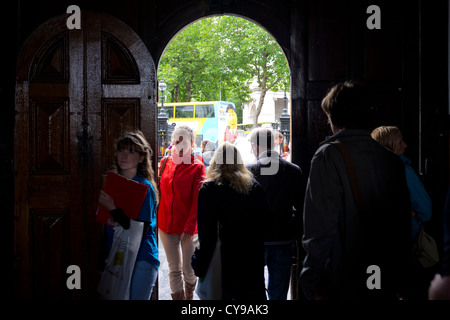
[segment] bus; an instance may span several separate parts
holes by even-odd
[[[238,134],[238,136],[243,136],[243,137],[247,136],[247,134],[251,132],[251,131],[254,127],[254,124],[252,123],[243,123],[241,124],[237,124]],[[274,122],[259,122],[257,126],[258,127],[265,127],[273,129],[277,129],[278,128],[278,124]]]
[[[188,126],[193,129],[195,137],[195,143],[196,147],[193,151],[199,154],[201,153],[201,142],[206,139],[215,143],[216,147],[226,140],[227,134],[230,130],[236,132],[237,120],[236,111],[234,103],[225,101],[208,101],[204,102],[191,102],[169,103],[164,103],[163,106],[169,118],[169,124],[184,125]],[[158,114],[161,108],[161,104],[158,104]]]

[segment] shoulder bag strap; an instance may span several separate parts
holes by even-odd
[[[162,176],[166,163],[168,159],[168,157],[167,155],[164,159],[160,169],[158,178],[157,182],[158,180],[157,186],[158,184],[158,189],[160,189],[160,180]]]
[[[343,143],[339,141],[330,142],[339,148],[345,162],[351,185],[353,193],[359,214],[363,212],[364,206],[362,194],[357,174],[354,163],[349,150],[347,146]]]

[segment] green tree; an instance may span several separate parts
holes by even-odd
[[[254,118],[255,124],[262,108],[265,94],[270,90],[289,89],[289,69],[283,53],[273,37],[257,25],[247,20],[231,16],[222,16],[203,19],[186,27],[171,41],[161,59],[159,69],[159,78],[164,79],[168,86],[171,102],[183,101],[228,100],[240,105],[244,101],[248,101],[250,97],[250,91],[247,84],[249,80],[256,79],[261,89],[261,98]]]
[[[230,17],[224,21],[225,30],[234,30],[234,37],[229,48],[233,53],[235,63],[232,67],[238,70],[242,70],[248,79],[256,79],[258,85],[261,90],[261,94],[254,118],[254,124],[256,125],[263,106],[265,94],[270,90],[276,91],[282,89],[288,92],[289,84],[289,70],[286,59],[281,49],[273,37],[260,27],[249,21],[244,19]]]

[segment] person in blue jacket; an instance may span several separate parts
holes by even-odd
[[[420,223],[430,221],[432,214],[432,202],[419,177],[416,173],[411,165],[412,161],[404,155],[407,144],[403,141],[403,136],[399,128],[395,126],[381,126],[372,131],[371,137],[377,141],[383,146],[390,150],[399,156],[404,163],[407,185],[410,193],[411,205],[411,236],[412,244],[414,245],[419,235],[420,229]],[[413,290],[412,298],[426,299],[428,279],[427,273],[423,269],[415,255],[412,256],[413,269],[414,271],[412,277],[416,279],[419,284],[417,290]]]
[[[418,176],[415,172],[411,165],[411,160],[405,156],[405,150],[408,145],[404,142],[402,134],[398,127],[392,126],[380,126],[372,132],[371,136],[382,145],[396,154],[401,158],[405,166],[405,171],[408,188],[410,192],[411,204],[412,211],[411,214],[411,229],[412,227],[411,237],[414,242],[417,239],[420,229],[419,223],[430,221],[432,214],[432,204],[431,199]]]
[[[127,178],[148,186],[148,190],[137,221],[144,222],[144,231],[135,264],[130,286],[130,300],[150,300],[156,281],[160,263],[158,255],[158,250],[156,232],[156,209],[158,202],[159,194],[155,179],[151,161],[152,150],[144,136],[140,131],[126,133],[118,140],[116,146],[116,155],[115,172]],[[108,209],[115,221],[121,225],[124,229],[128,229],[130,225],[130,218],[125,214],[121,208],[116,207],[113,199],[101,189],[99,197],[99,203]],[[108,239],[108,253],[110,249],[114,231],[112,227],[107,226]]]

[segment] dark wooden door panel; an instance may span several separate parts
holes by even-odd
[[[54,98],[32,98],[30,100],[30,123],[31,127],[30,138],[31,174],[48,175],[68,174],[70,172],[69,153],[70,136],[69,127],[69,101],[68,97]]]
[[[148,120],[157,114],[151,112],[156,81],[154,63],[139,37],[126,25],[109,15],[84,12],[82,30],[67,30],[64,17],[57,17],[39,27],[26,42],[19,56],[17,67],[15,147],[15,282],[16,297],[23,298],[63,299],[95,298],[99,274],[101,237],[104,226],[95,221],[98,192],[101,186],[101,173],[112,164],[111,160],[114,154],[113,143],[126,129],[142,129],[150,141],[154,141],[156,116],[153,122]],[[71,264],[81,267],[82,290],[70,290],[66,287],[67,269]]]
[[[141,111],[139,98],[104,98],[102,101],[102,143],[103,147],[102,158],[102,168],[106,169],[111,167],[114,163],[115,148],[114,144],[116,139],[127,130],[138,128],[140,127],[140,117]]]
[[[50,298],[54,299],[69,298],[70,294],[66,287],[66,280],[65,271],[70,263],[70,251],[66,249],[70,248],[71,229],[70,226],[70,212],[66,209],[47,209],[39,208],[30,211],[32,228],[30,237],[34,240],[32,244],[32,257],[33,297],[40,299],[46,299]]]

